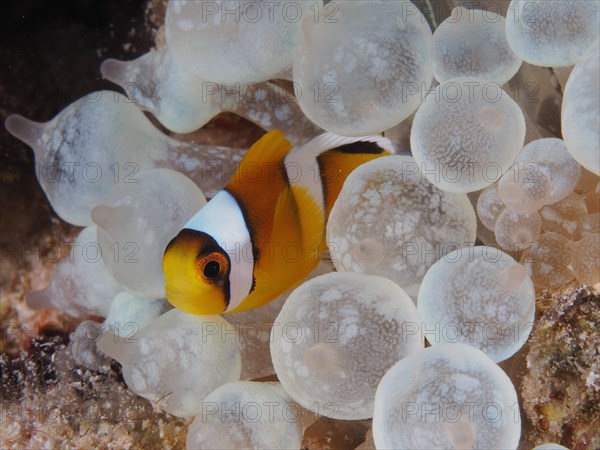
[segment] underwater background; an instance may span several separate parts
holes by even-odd
[[[118,363],[113,363],[108,373],[98,373],[75,364],[68,349],[69,337],[79,322],[55,310],[32,311],[24,305],[24,294],[45,287],[56,264],[68,251],[68,245],[81,229],[62,221],[52,209],[36,178],[33,153],[29,147],[12,136],[0,125],[0,355],[1,385],[0,448],[184,448],[188,422],[153,409],[151,403],[129,391],[123,381]],[[104,59],[133,60],[153,47],[157,31],[164,20],[164,0],[68,0],[57,2],[22,0],[3,4],[0,31],[0,124],[11,114],[17,113],[37,121],[46,121],[86,93],[103,89],[122,91],[119,87],[101,77],[99,66]],[[555,355],[548,365],[545,353],[559,355],[566,349],[554,341],[550,326],[543,329],[513,357],[501,364],[516,385],[523,406],[523,391],[533,403],[541,393],[540,380],[557,379],[556,385],[566,387],[576,379]],[[556,414],[567,425],[559,434],[539,424],[535,429],[524,410],[521,448],[527,449],[541,441],[563,436],[566,442],[577,442],[578,435],[597,436],[598,404],[585,414],[567,408],[577,389],[573,383],[568,396],[558,389],[549,394],[566,412]],[[592,326],[600,308],[600,300],[597,294],[571,286],[571,290],[541,296],[537,302],[538,317],[552,309],[556,317],[563,317],[569,339],[577,339],[582,328]],[[303,448],[333,449],[374,448],[369,433],[371,420],[342,421],[322,417],[305,432]],[[264,133],[259,127],[233,114],[223,113],[199,130],[184,137],[200,143],[247,148]],[[560,110],[550,105],[540,113],[546,129],[559,134]],[[534,375],[522,389],[521,383],[526,367],[525,358],[533,345],[540,364],[532,369]],[[591,322],[578,320],[584,317],[592,318]],[[577,355],[588,362],[589,355]],[[154,121],[163,132],[171,133]]]

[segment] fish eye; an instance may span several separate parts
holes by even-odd
[[[210,279],[214,278],[219,275],[221,267],[219,263],[215,260],[210,260],[204,265],[203,269],[203,273],[204,277]]]

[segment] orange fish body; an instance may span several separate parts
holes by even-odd
[[[281,131],[271,131],[254,144],[243,159],[229,184],[195,214],[166,248],[163,259],[167,299],[176,307],[192,314],[217,314],[242,311],[263,305],[302,280],[321,261],[321,254],[325,249],[325,226],[328,215],[348,174],[363,162],[394,152],[389,140],[376,136],[360,138],[346,138],[327,133],[294,150]]]

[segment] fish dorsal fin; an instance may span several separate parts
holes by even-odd
[[[264,136],[252,146],[240,164],[233,178],[225,188],[235,199],[242,212],[253,245],[260,252],[267,251],[272,232],[276,205],[281,194],[289,185],[283,162],[284,157],[291,148],[291,144],[286,140],[283,133],[279,131],[271,131]]]
[[[284,133],[279,130],[274,130],[267,133],[252,145],[241,161],[233,177],[228,183],[228,187],[234,186],[241,183],[256,182],[254,174],[259,170],[268,176],[269,169],[273,170],[273,165],[281,163],[292,147],[291,143],[286,139]]]

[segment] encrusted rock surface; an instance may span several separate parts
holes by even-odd
[[[538,321],[530,338],[527,359],[528,370],[523,379],[522,389],[523,405],[527,415],[533,423],[536,443],[557,442],[573,450],[600,448],[600,294],[586,287],[570,288],[539,303],[549,303],[549,308]]]
[[[68,333],[74,330],[77,322],[54,310],[31,311],[23,305],[24,293],[44,287],[57,261],[68,254],[67,243],[77,235],[78,229],[57,219],[36,180],[31,151],[0,127],[0,234],[1,238],[0,319],[0,374],[0,448],[183,448],[188,422],[155,410],[151,403],[130,392],[123,382],[118,365],[106,366],[99,373],[76,366],[69,351]],[[165,0],[122,2],[108,1],[100,7],[96,1],[80,0],[73,12],[74,20],[66,24],[60,13],[38,10],[43,1],[6,5],[7,28],[0,30],[0,55],[7,65],[0,67],[0,123],[11,113],[19,113],[36,120],[46,120],[87,91],[117,87],[100,78],[98,67],[105,57],[132,59],[146,52],[154,40],[161,43]],[[600,333],[600,295],[582,287],[537,300],[538,311],[545,309],[526,347],[502,365],[520,389],[522,397],[523,437],[520,448],[529,449],[536,443],[556,441],[574,450],[600,448]],[[345,421],[322,418],[306,430],[302,447],[309,449],[331,449],[374,448],[369,431],[371,420]],[[543,135],[559,135],[559,92],[549,79],[550,70],[524,65],[515,82],[524,89],[531,80],[539,81],[539,100],[525,106],[530,118],[544,124]],[[221,114],[198,132],[176,137],[200,143],[246,147],[262,135],[263,130],[232,114]],[[597,195],[587,197],[589,212],[598,212]],[[532,92],[521,92],[521,105]],[[467,1],[451,0],[452,5],[465,5]],[[425,7],[435,0],[415,2]],[[139,15],[133,22],[130,17],[134,11]],[[146,3],[146,18],[141,17]],[[77,3],[69,1],[65,9]],[[80,15],[89,19],[78,22]]]
[[[93,372],[76,365],[68,348],[68,338],[62,334],[53,337],[45,336],[33,341],[29,350],[16,359],[0,356],[0,369],[2,376],[0,387],[2,414],[0,425],[0,445],[3,449],[44,448],[155,448],[174,449],[183,448],[185,441],[187,422],[153,409],[152,404],[127,389],[120,375],[118,364],[104,366],[101,372]]]

